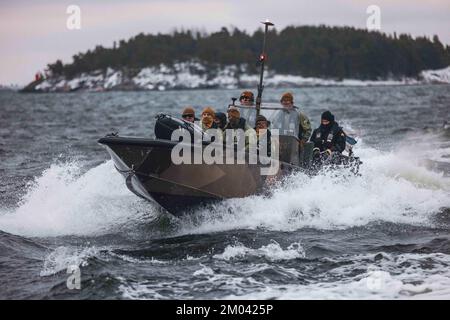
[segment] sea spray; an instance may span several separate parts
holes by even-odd
[[[90,235],[111,232],[116,228],[139,221],[144,217],[152,214],[152,205],[137,197],[127,190],[122,177],[114,168],[112,161],[108,161],[83,173],[81,166],[76,162],[53,164],[31,183],[26,194],[15,209],[3,213],[0,217],[0,229],[6,232],[28,236]]]
[[[169,234],[204,233],[245,228],[251,229],[264,228],[271,230],[291,231],[306,227],[321,229],[343,229],[379,221],[419,225],[427,225],[431,223],[433,215],[446,207],[450,207],[450,179],[419,165],[417,160],[404,152],[393,152],[381,151],[366,146],[360,141],[358,154],[363,161],[359,175],[352,175],[346,169],[330,172],[324,172],[312,177],[302,173],[293,174],[274,186],[270,193],[237,199],[231,199],[197,210],[195,214],[170,221],[170,228],[166,228]],[[137,197],[126,188],[123,178],[114,168],[112,161],[108,161],[86,171],[76,162],[53,164],[30,184],[26,193],[16,208],[3,213],[0,217],[0,230],[27,236],[95,235],[117,231],[124,226],[141,227],[161,216],[161,211],[152,204]]]
[[[231,199],[197,212],[195,218],[189,216],[183,217],[181,234],[204,233],[237,229],[252,229],[263,228],[271,230],[291,231],[307,227],[321,229],[342,229],[364,225],[377,221],[418,225],[428,225],[432,223],[432,217],[443,208],[450,206],[450,179],[418,165],[410,158],[405,158],[394,152],[382,152],[370,147],[360,146],[359,153],[364,161],[359,175],[353,175],[345,169],[329,172],[322,172],[318,175],[311,177],[303,173],[297,173],[286,178],[284,182],[269,195],[253,196],[241,199]]]

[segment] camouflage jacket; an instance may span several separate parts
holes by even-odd
[[[311,136],[312,130],[311,124],[309,118],[302,112],[298,111],[299,115],[299,139],[305,142],[307,142]]]

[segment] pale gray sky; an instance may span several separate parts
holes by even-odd
[[[90,1],[84,0],[36,0],[0,1],[0,84],[25,84],[31,81],[36,72],[45,68],[46,64],[59,58],[68,63],[74,54],[93,48],[97,45],[111,46],[114,40],[126,39],[141,32],[147,33],[168,32],[181,27],[217,31],[223,26],[233,26],[253,32],[259,26],[259,22],[268,18],[274,22],[279,30],[288,25],[315,25],[322,24],[366,28],[366,10],[369,5],[375,4],[381,8],[381,31],[389,33],[408,33],[414,36],[431,36],[437,34],[445,44],[450,44],[450,0],[280,0],[183,0],[131,0],[127,1],[113,0]],[[66,26],[67,14],[66,9],[70,4],[78,5],[81,9],[81,30],[68,30]]]

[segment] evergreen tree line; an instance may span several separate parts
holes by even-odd
[[[408,77],[416,77],[421,70],[445,68],[450,64],[450,47],[442,44],[436,35],[431,39],[424,37],[414,38],[407,34],[392,35],[348,27],[303,26],[299,27],[287,27],[281,31],[271,30],[268,36],[268,67],[277,73],[340,79],[344,78],[373,79]],[[81,73],[97,70],[104,70],[109,67],[116,69],[127,68],[131,70],[138,70],[144,67],[155,66],[162,63],[170,65],[178,61],[199,60],[207,64],[231,65],[246,64],[250,73],[258,71],[256,62],[261,50],[264,32],[260,29],[251,34],[236,28],[231,30],[223,27],[219,32],[209,33],[187,30],[175,31],[171,34],[139,34],[127,41],[122,40],[111,48],[98,46],[93,50],[73,55],[73,63],[63,64],[60,60],[48,65],[49,70],[55,75],[63,75],[69,78]]]

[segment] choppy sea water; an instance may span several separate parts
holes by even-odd
[[[229,200],[181,219],[175,219],[128,191],[122,177],[115,170],[105,150],[95,142],[106,133],[117,131],[122,135],[153,136],[154,116],[160,112],[176,114],[186,105],[202,106],[211,105],[222,111],[238,90],[199,90],[193,91],[38,94],[0,93],[0,298],[5,299],[236,299],[450,299],[450,128],[450,86],[394,86],[361,88],[309,88],[292,90],[297,103],[317,127],[321,112],[329,108],[341,123],[359,139],[355,152],[362,159],[361,176],[350,175],[346,172],[323,173],[312,178],[299,174],[289,177],[273,188],[268,195]],[[68,290],[68,266],[79,266],[81,274],[81,289]],[[268,100],[277,101],[284,90],[267,89],[264,94]]]

